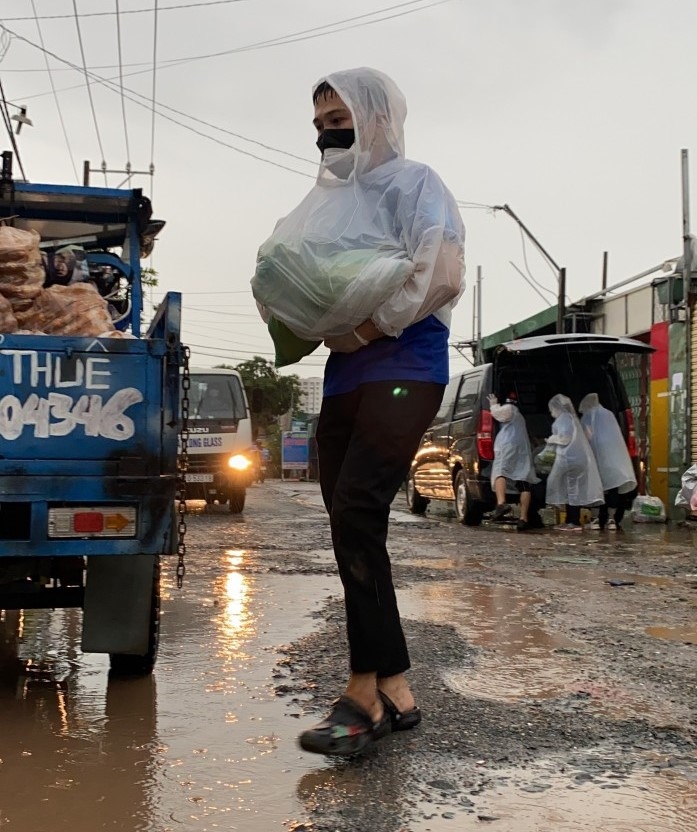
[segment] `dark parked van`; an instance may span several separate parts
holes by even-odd
[[[615,413],[625,437],[630,455],[638,469],[637,451],[633,415],[624,386],[615,364],[615,355],[620,352],[649,353],[654,348],[633,339],[593,334],[561,334],[526,338],[506,343],[498,347],[491,363],[479,365],[451,379],[438,414],[423,437],[407,478],[406,489],[407,501],[412,513],[424,513],[430,500],[454,501],[458,518],[466,525],[479,525],[487,512],[493,510],[496,502],[490,482],[496,424],[489,410],[488,394],[495,393],[502,402],[508,393],[515,392],[527,426],[534,452],[551,433],[552,420],[547,403],[558,392],[566,395],[577,405],[588,392],[598,393],[601,404]],[[516,502],[517,494],[511,493],[510,502]]]

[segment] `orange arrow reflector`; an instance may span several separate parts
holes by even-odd
[[[132,522],[130,519],[119,513],[111,515],[105,515],[104,519],[105,523],[104,524],[106,529],[115,530],[118,534]]]

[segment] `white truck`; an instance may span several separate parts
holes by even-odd
[[[253,442],[250,410],[243,382],[239,373],[230,369],[206,368],[190,368],[188,468],[186,476],[187,499],[205,499],[208,504],[228,505],[231,513],[241,513],[244,509],[247,487],[255,480],[258,451]]]

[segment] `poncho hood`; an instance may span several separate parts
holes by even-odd
[[[404,124],[407,113],[406,100],[395,82],[382,72],[371,68],[362,67],[332,73],[319,79],[313,87],[313,92],[324,82],[331,86],[347,106],[353,118],[356,140],[353,147],[347,151],[339,150],[326,151],[320,170],[320,179],[324,171],[331,171],[339,157],[353,156],[353,169],[358,176],[394,158],[403,159],[405,155],[404,134]]]

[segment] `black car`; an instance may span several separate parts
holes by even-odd
[[[466,525],[479,525],[486,513],[494,508],[496,503],[490,481],[496,425],[489,409],[488,395],[493,393],[501,399],[515,391],[521,412],[525,417],[533,451],[542,446],[551,432],[552,420],[548,408],[548,401],[558,392],[567,396],[577,405],[588,392],[598,393],[601,404],[616,414],[638,474],[638,463],[633,414],[625,388],[615,363],[615,356],[620,352],[648,353],[654,350],[649,345],[629,338],[590,334],[568,334],[531,337],[506,343],[497,348],[491,363],[479,365],[451,379],[438,414],[423,437],[410,469],[406,484],[407,503],[413,513],[424,513],[430,500],[454,501],[458,518]],[[516,501],[516,494],[510,494],[511,502]]]

